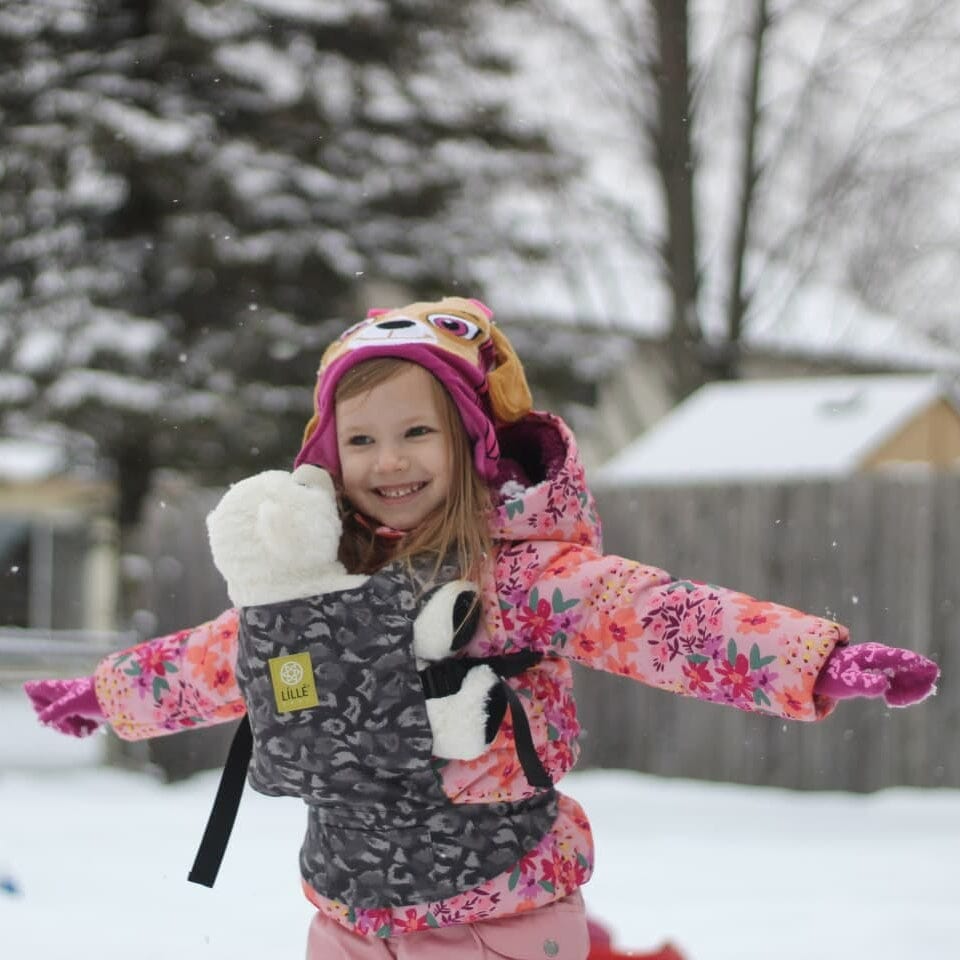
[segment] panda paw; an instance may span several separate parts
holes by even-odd
[[[501,680],[488,664],[470,667],[466,673],[458,690],[446,696],[427,698],[426,708],[433,735],[433,754],[439,757],[467,760],[474,759],[486,751],[496,736],[508,704]]]

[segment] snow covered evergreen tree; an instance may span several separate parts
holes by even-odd
[[[151,472],[158,465],[178,466],[214,483],[290,461],[309,408],[311,383],[322,346],[383,289],[409,297],[471,289],[470,260],[511,242],[493,215],[492,192],[503,182],[536,186],[563,176],[542,135],[512,123],[503,106],[511,68],[484,43],[480,20],[490,2],[299,0],[12,0],[0,9],[0,402],[7,430],[54,420],[94,437],[119,470],[125,523],[134,520]]]

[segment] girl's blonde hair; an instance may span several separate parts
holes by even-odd
[[[425,556],[433,560],[432,579],[447,558],[455,558],[460,576],[478,578],[481,565],[491,550],[489,519],[491,504],[489,489],[474,467],[473,446],[464,428],[455,403],[440,382],[431,375],[431,385],[441,413],[441,425],[447,441],[450,460],[450,488],[442,503],[415,529],[399,540],[377,536],[373,527],[364,522],[341,493],[341,507],[344,528],[340,549],[340,559],[350,573],[372,573],[387,562]],[[359,363],[345,372],[335,388],[335,404],[359,396],[395,377],[410,365],[410,361],[389,357],[379,357]]]

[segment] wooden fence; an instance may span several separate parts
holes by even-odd
[[[223,579],[212,563],[204,518],[216,504],[224,491],[199,488],[177,474],[159,473],[155,479],[139,530],[137,548],[143,572],[135,587],[127,586],[126,606],[140,612],[133,618],[141,636],[156,637],[206,622],[230,606]],[[117,764],[136,767],[153,766],[169,781],[180,780],[198,771],[223,765],[236,725],[231,722],[203,729],[180,732],[172,736],[131,743],[111,737],[110,760]]]
[[[800,788],[868,791],[892,785],[960,786],[960,476],[952,473],[867,474],[842,481],[605,490],[598,494],[607,551],[663,567],[676,575],[719,584],[838,620],[850,628],[852,641],[874,641],[909,647],[936,658],[944,672],[938,696],[917,707],[896,711],[876,702],[844,703],[821,724],[788,723],[664,693],[615,677],[582,670],[577,673],[578,707],[585,732],[581,765],[623,767],[656,774]]]

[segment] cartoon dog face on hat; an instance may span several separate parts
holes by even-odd
[[[385,344],[424,343],[439,346],[459,355],[475,366],[480,366],[482,353],[489,356],[493,348],[491,336],[491,312],[479,302],[458,298],[450,298],[434,303],[423,302],[392,310],[372,309],[366,318],[347,329],[326,351],[322,360],[321,369],[327,366],[337,357],[347,351]]]
[[[489,480],[495,475],[499,452],[495,429],[498,424],[515,422],[531,411],[532,401],[521,363],[510,343],[493,322],[491,310],[478,300],[451,297],[435,302],[419,302],[394,310],[371,310],[365,319],[347,329],[324,353],[318,373],[314,416],[306,428],[303,445],[295,463],[314,463],[337,473],[339,468],[334,419],[334,399],[337,382],[348,369],[370,358],[390,357],[420,364],[436,377],[452,396],[468,434],[474,443],[474,462],[481,475]]]

